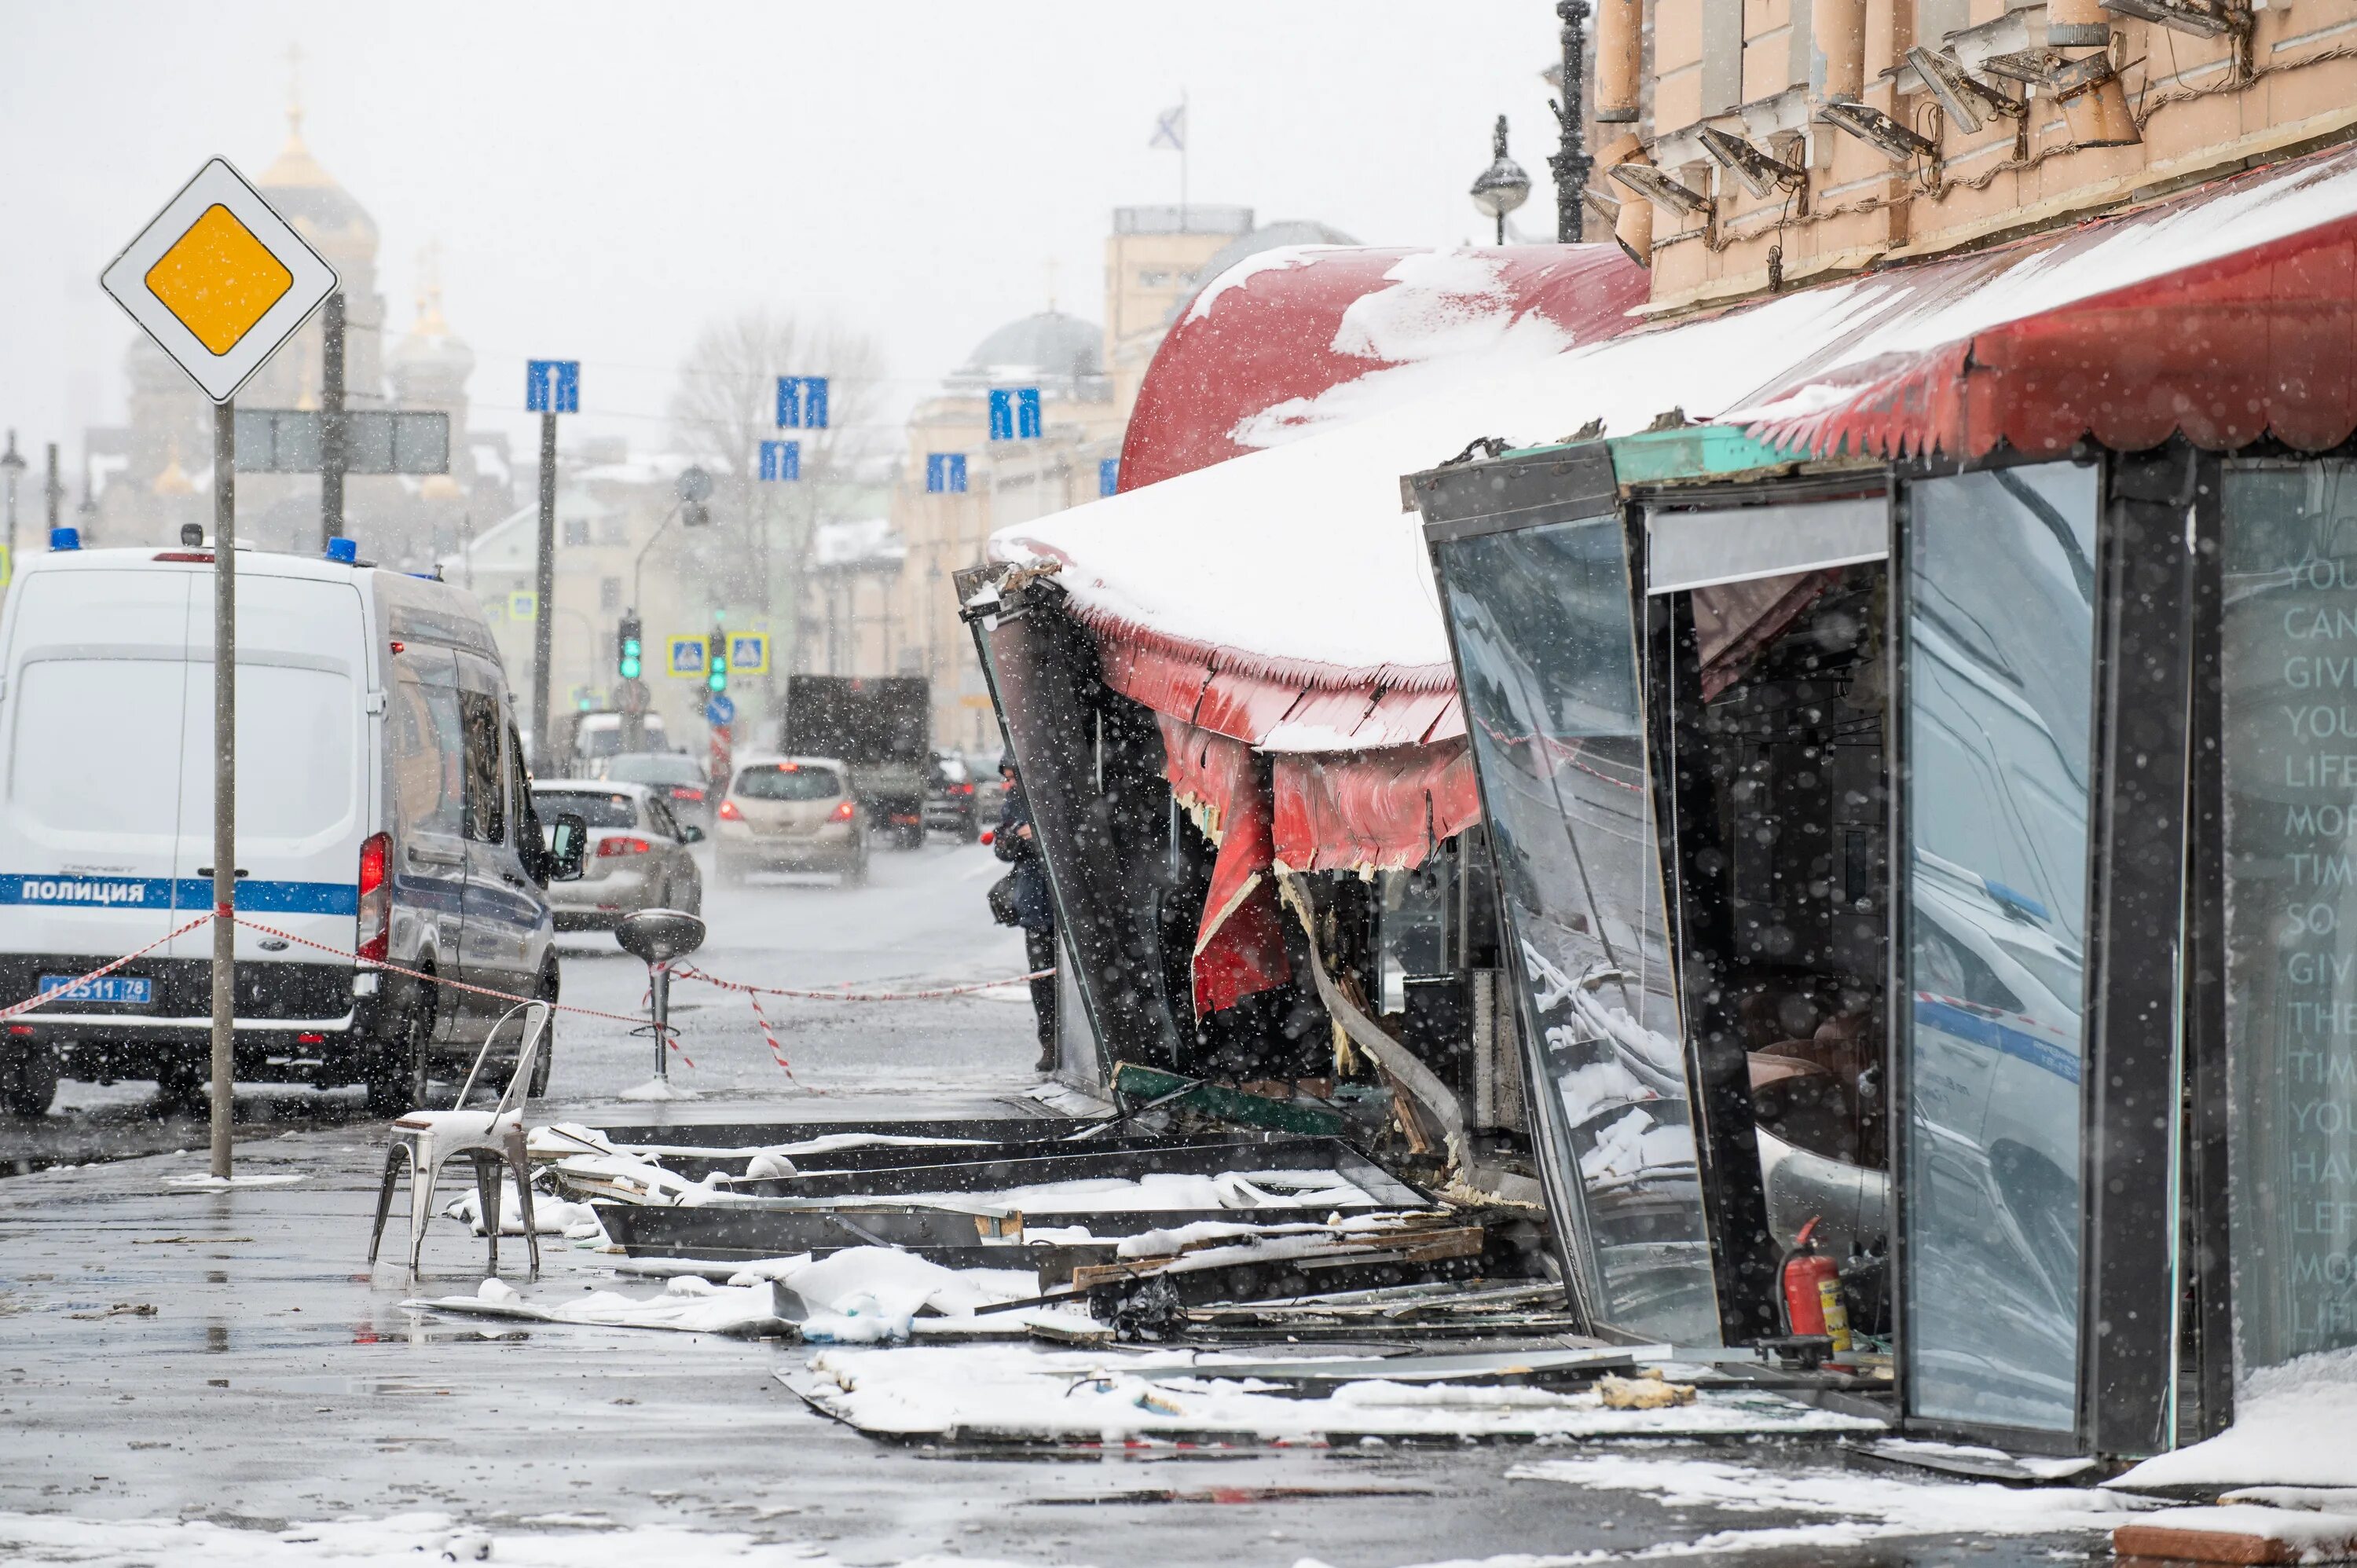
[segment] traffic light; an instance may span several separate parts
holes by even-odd
[[[642,631],[640,618],[634,613],[628,613],[620,620],[618,639],[618,671],[620,680],[637,681],[642,672]]]
[[[724,632],[713,631],[707,639],[706,682],[709,691],[715,693],[725,693],[728,684],[727,639]]]

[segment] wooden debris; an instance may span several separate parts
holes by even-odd
[[[1655,1369],[1629,1379],[1606,1374],[1596,1379],[1595,1388],[1606,1408],[1627,1410],[1658,1410],[1694,1403],[1697,1396],[1695,1385],[1671,1383]]]

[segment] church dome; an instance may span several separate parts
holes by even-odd
[[[289,106],[289,137],[274,162],[258,178],[255,184],[270,202],[307,240],[326,250],[349,252],[363,249],[372,256],[378,241],[378,230],[364,208],[319,165],[301,138],[302,109]]]
[[[454,392],[462,387],[477,362],[469,347],[451,332],[442,311],[439,282],[428,282],[419,295],[416,318],[410,331],[389,354],[389,371],[402,402],[409,402],[430,389]]]
[[[1102,375],[1103,331],[1098,325],[1052,309],[1006,324],[987,336],[970,355],[963,370],[968,375],[985,375],[996,371],[1037,372],[1044,376],[1081,380]]]

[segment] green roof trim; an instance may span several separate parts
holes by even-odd
[[[1755,440],[1734,425],[1701,425],[1609,439],[1617,481],[1623,487],[1717,478],[1786,466],[1807,460],[1807,452]]]

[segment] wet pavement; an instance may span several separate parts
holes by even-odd
[[[113,1158],[0,1180],[0,1561],[44,1560],[11,1534],[10,1515],[59,1514],[83,1520],[199,1519],[264,1531],[311,1520],[435,1510],[492,1531],[614,1533],[651,1526],[742,1535],[852,1563],[889,1563],[927,1553],[1035,1563],[1323,1563],[1364,1568],[1514,1553],[1626,1553],[1792,1521],[1758,1511],[1672,1507],[1643,1495],[1507,1478],[1512,1466],[1574,1450],[1453,1444],[1316,1450],[989,1453],[877,1444],[808,1412],[772,1375],[802,1365],[802,1348],[680,1333],[442,1323],[403,1310],[404,1297],[470,1292],[481,1276],[482,1243],[451,1220],[436,1222],[419,1284],[362,1261],[383,1142],[351,1094],[313,1097],[292,1129],[261,1121],[281,1096],[241,1093],[259,1133],[240,1144],[238,1173],[276,1182],[221,1192],[167,1185],[203,1169],[201,1126],[145,1120],[142,1086],[82,1087],[40,1128],[0,1122],[0,1158],[21,1157],[36,1139]],[[646,1077],[652,1051],[617,1025],[566,1020],[551,1098],[534,1104],[535,1120],[783,1119],[1035,1112],[1028,1013],[1017,995],[909,1004],[775,1003],[768,1007],[795,1075],[780,1072],[742,999],[683,989],[687,1101],[658,1108],[613,1099]],[[708,969],[731,977],[789,984],[988,978],[1019,969],[1020,943],[978,913],[993,865],[985,852],[934,845],[917,856],[877,856],[875,886],[714,889]],[[2087,1557],[2099,1536],[1892,1540],[1857,1547],[1761,1536],[1741,1560],[1800,1563],[2030,1563]],[[566,969],[567,999],[617,1011],[635,1006],[643,972],[585,940]],[[537,1294],[615,1287],[606,1256],[550,1238]],[[1789,1470],[1842,1470],[1828,1446],[1749,1444],[1734,1449],[1643,1445]],[[522,1284],[522,1242],[502,1244],[505,1277]],[[149,1136],[188,1152],[132,1155]],[[385,1240],[396,1258],[406,1238],[398,1215]]]

